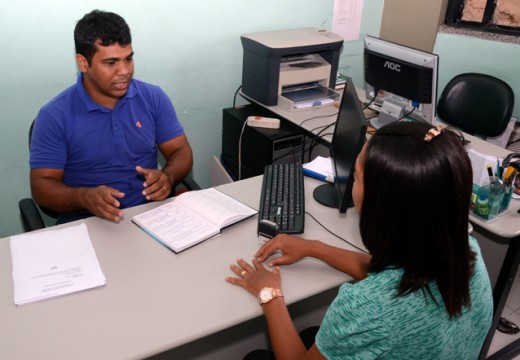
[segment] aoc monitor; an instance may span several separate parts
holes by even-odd
[[[439,57],[437,55],[367,35],[364,39],[364,61],[366,97],[370,102],[370,108],[379,112],[379,116],[371,121],[372,126],[377,129],[389,122],[401,120],[407,117],[435,125],[436,113],[438,70]]]
[[[366,137],[366,120],[352,80],[347,78],[346,85],[344,89],[331,143],[330,146],[330,154],[333,162],[334,184],[328,183],[318,186],[313,193],[313,197],[321,204],[331,207],[337,207],[340,213],[345,213],[349,207],[353,207],[352,196],[352,189],[356,159],[364,144]]]

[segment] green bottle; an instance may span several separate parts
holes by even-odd
[[[486,217],[488,216],[490,211],[488,198],[488,194],[485,192],[480,192],[480,193],[475,206],[475,212],[480,215]]]

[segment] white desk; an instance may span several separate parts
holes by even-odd
[[[261,316],[261,309],[256,299],[241,288],[225,282],[224,277],[232,274],[228,266],[239,257],[251,260],[260,243],[256,233],[257,216],[224,230],[221,236],[206,241],[179,254],[173,253],[155,241],[130,221],[132,215],[158,205],[148,204],[126,210],[125,220],[117,224],[95,218],[85,220],[102,269],[107,279],[107,286],[19,307],[14,306],[9,238],[0,239],[0,359],[123,359],[148,357],[196,341],[198,352],[221,347],[241,336],[224,329],[231,329]],[[306,259],[299,263],[282,268],[283,289],[287,303],[293,303],[327,291],[351,279],[344,274],[314,259]],[[317,204],[312,198],[312,190],[319,182],[312,179],[306,179],[306,209],[332,230],[361,246],[357,224],[358,218],[354,210],[349,210],[346,216]],[[225,192],[258,209],[261,176],[219,187]],[[320,239],[338,246],[349,247],[346,243],[333,237],[307,216],[305,237]],[[222,331],[230,337],[218,339],[218,344],[204,344],[203,339]],[[174,358],[187,359],[188,355],[177,353]]]

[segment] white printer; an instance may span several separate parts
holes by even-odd
[[[251,99],[267,106],[273,106],[277,105],[288,111],[297,111],[320,106],[333,105],[339,101],[340,95],[334,89],[338,67],[339,57],[343,42],[343,37],[326,30],[315,28],[261,32],[241,35],[241,40],[243,47],[242,93]]]

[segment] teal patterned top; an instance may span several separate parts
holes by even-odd
[[[479,246],[474,238],[470,237],[470,245],[476,253],[475,272],[470,283],[471,307],[463,309],[463,314],[450,320],[435,281],[429,285],[438,304],[433,302],[430,296],[421,291],[399,297],[394,296],[403,273],[403,269],[392,269],[370,274],[367,278],[354,284],[346,284],[342,285],[336,298],[328,309],[316,338],[316,344],[321,354],[328,359],[414,359],[477,359],[484,340],[491,325],[493,305],[492,294],[489,277],[482,258]]]

